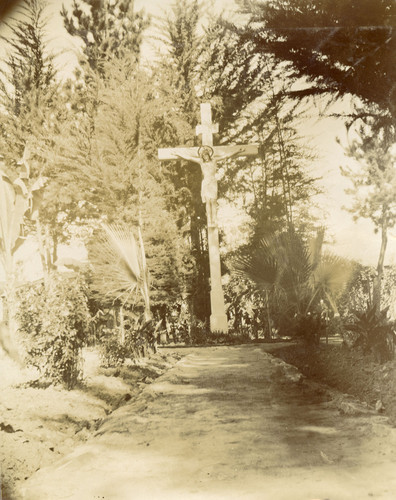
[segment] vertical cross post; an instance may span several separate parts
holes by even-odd
[[[202,135],[202,145],[213,147],[213,133],[218,133],[218,124],[212,124],[212,118],[211,107],[210,103],[203,103],[200,105],[201,115],[201,124],[196,125],[196,135]]]
[[[221,277],[221,270],[219,240],[216,211],[217,211],[217,185],[215,177],[216,161],[238,156],[253,156],[258,154],[258,146],[254,144],[213,146],[213,133],[218,133],[218,125],[212,123],[211,107],[209,103],[202,103],[201,108],[201,123],[196,128],[196,134],[202,136],[202,146],[208,146],[212,151],[212,156],[207,152],[205,157],[200,147],[159,148],[158,153],[159,160],[178,160],[182,158],[200,165],[203,176],[201,191],[202,202],[206,203],[209,259],[210,263],[210,289],[211,311],[210,323],[212,331],[228,332],[228,328]]]
[[[207,226],[208,236],[209,263],[210,265],[210,292],[211,310],[210,323],[211,331],[218,331],[224,333],[228,333],[228,325],[225,307],[224,296],[221,279],[221,265],[218,228],[217,223]],[[196,133],[202,135],[202,146],[213,146],[213,133],[218,133],[218,125],[212,123],[211,107],[209,103],[203,103],[200,108],[201,112],[201,124],[196,127]],[[212,217],[217,222],[217,215],[212,213]],[[207,219],[209,220],[208,208],[207,210]]]

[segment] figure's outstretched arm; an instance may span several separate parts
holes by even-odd
[[[242,147],[231,153],[224,153],[220,155],[216,156],[216,160],[222,160],[231,158],[239,155],[244,152],[244,148]]]
[[[194,162],[199,164],[200,162],[200,158],[187,153],[188,152],[184,152],[181,148],[177,148],[179,149],[172,150],[172,154],[182,159],[183,159]]]

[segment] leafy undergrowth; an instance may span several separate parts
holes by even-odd
[[[16,484],[26,479],[36,471],[71,451],[77,446],[87,440],[100,426],[103,419],[117,408],[134,400],[140,394],[144,387],[174,365],[179,358],[176,354],[166,353],[139,360],[137,365],[130,363],[118,368],[100,368],[98,354],[91,350],[85,353],[84,372],[84,381],[78,388],[68,391],[60,386],[50,386],[34,382],[34,374],[29,372],[21,373],[12,362],[2,356],[0,360],[0,448],[1,490],[3,500],[14,500],[13,492]]]
[[[355,350],[351,350],[341,344],[335,345],[322,344],[316,347],[309,347],[299,344],[288,344],[271,351],[272,354],[297,367],[305,376],[318,382],[324,383],[344,393],[350,394],[374,407],[376,406],[388,416],[391,424],[396,425],[396,360],[381,364],[377,363],[370,357]]]

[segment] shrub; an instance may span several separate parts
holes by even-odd
[[[188,333],[184,339],[185,344],[190,345],[213,345],[246,343],[251,342],[251,336],[249,335],[250,329],[244,328],[230,329],[228,333],[217,331],[212,332],[206,323],[197,320],[192,323]]]
[[[122,365],[128,356],[128,349],[126,345],[121,343],[117,334],[113,331],[111,331],[110,335],[102,339],[101,352],[102,365],[106,367],[117,367]]]
[[[157,334],[161,323],[162,323],[161,319],[156,325],[153,320],[143,320],[135,324],[127,333],[126,338],[126,342],[129,347],[129,352],[135,357],[145,356],[149,350],[156,352],[156,346]]]
[[[319,314],[309,314],[305,314],[297,315],[295,319],[295,328],[294,333],[295,337],[302,339],[306,343],[310,345],[318,345],[320,341],[321,334],[325,326],[323,321]]]
[[[253,337],[250,333],[250,329],[246,328],[236,330],[230,329],[228,333],[218,332],[209,332],[208,337],[205,343],[212,344],[235,344],[248,343],[252,341]]]
[[[345,331],[344,323],[341,317],[339,316],[334,316],[329,319],[327,326],[327,332],[328,336],[338,336],[342,338],[344,337]]]
[[[199,320],[193,320],[191,323],[188,336],[184,339],[186,344],[201,345],[207,343],[207,340],[210,334],[210,329],[206,323]]]
[[[69,390],[75,386],[81,373],[82,362],[81,349],[85,345],[89,327],[90,318],[85,287],[79,276],[66,277],[53,273],[46,284],[42,283],[30,285],[19,292],[19,303],[17,317],[27,350],[29,364],[38,368],[43,376],[56,383],[63,383]]]
[[[389,320],[387,316],[388,308],[380,311],[374,306],[368,305],[366,309],[362,311],[354,311],[350,323],[345,325],[346,333],[346,342],[353,348],[361,348],[365,354],[372,352],[380,363],[382,363],[394,357],[395,327],[395,321]]]
[[[168,322],[168,326],[169,330],[168,333],[168,337],[171,338],[174,343],[188,343],[189,339],[189,324],[187,320],[183,319],[181,321],[178,317],[177,319],[171,318],[171,321]]]
[[[150,351],[156,352],[156,338],[159,326],[161,321],[155,324],[152,320],[135,323],[132,327],[126,319],[126,328],[124,334],[124,342],[120,341],[121,336],[120,327],[105,330],[105,335],[102,339],[102,352],[101,356],[103,365],[107,367],[112,367],[121,366],[127,358],[132,359],[143,357]]]

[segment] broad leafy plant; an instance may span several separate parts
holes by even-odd
[[[6,279],[11,278],[13,270],[13,259],[16,251],[24,241],[22,230],[25,216],[29,215],[35,218],[41,198],[42,190],[46,180],[42,178],[37,179],[30,187],[29,182],[30,169],[28,162],[28,153],[26,148],[21,163],[22,169],[18,177],[14,181],[7,175],[5,165],[0,165],[0,261],[4,268],[6,275]]]
[[[161,320],[154,325],[152,320],[147,321],[142,317],[133,321],[129,321],[127,316],[125,323],[126,328],[122,335],[120,335],[119,328],[109,329],[106,331],[101,343],[102,347],[101,352],[102,364],[106,367],[113,367],[120,366],[124,363],[126,359],[136,360],[147,355],[148,351],[156,352],[156,342],[162,320]],[[123,340],[119,339],[123,336]]]
[[[15,284],[14,267],[15,253],[24,241],[23,234],[23,229],[25,217],[35,218],[41,201],[41,196],[46,179],[39,178],[31,186],[29,182],[30,170],[28,161],[29,155],[27,146],[20,164],[21,168],[19,176],[13,180],[6,174],[6,166],[0,163],[0,265],[4,268],[5,278],[5,320],[0,335],[0,343],[6,353],[19,362],[16,346],[12,345],[17,328],[14,317],[15,312],[13,307],[15,303]],[[12,347],[7,348],[7,344]]]
[[[149,347],[156,351],[156,328],[153,323],[150,305],[149,276],[141,230],[137,229],[138,241],[135,237],[131,228],[125,224],[103,224],[101,232],[90,247],[89,256],[92,267],[92,290],[98,294],[100,300],[104,301],[119,309],[120,325],[115,325],[119,330],[118,335],[121,339],[121,345],[131,341],[135,350],[143,349],[144,354]],[[143,323],[134,325],[127,333],[124,322],[124,307],[131,309],[136,305],[141,306],[143,303]],[[132,346],[129,350],[134,358]]]

